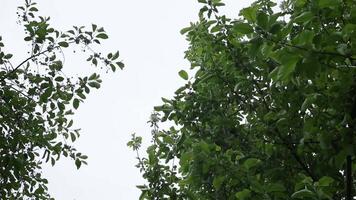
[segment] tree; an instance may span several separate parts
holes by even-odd
[[[352,173],[355,169],[356,75],[356,2],[352,0],[285,0],[278,9],[275,3],[269,0],[258,0],[249,7],[241,9],[239,19],[230,19],[218,13],[218,7],[225,5],[219,0],[198,0],[203,6],[199,13],[199,21],[182,30],[190,44],[185,56],[197,72],[190,79],[187,72],[180,70],[179,75],[188,82],[176,91],[173,99],[162,98],[163,105],[155,107],[156,112],[150,120],[153,126],[152,143],[147,149],[147,157],[140,157],[138,166],[148,183],[137,187],[142,191],[141,199],[311,199],[353,199],[351,192],[355,190]],[[137,151],[141,144],[142,137],[134,135],[128,145]],[[168,129],[159,129],[159,124],[168,120],[176,124]]]
[[[124,66],[122,62],[118,61],[119,52],[110,53],[106,56],[92,50],[93,46],[108,38],[103,28],[93,24],[90,28],[80,27],[75,26],[70,30],[62,32],[51,27],[49,23],[50,18],[37,15],[38,9],[35,2],[26,0],[24,6],[17,7],[19,20],[25,31],[24,39],[30,47],[28,58],[16,65],[12,61],[12,54],[4,51],[4,44],[0,38],[0,152],[0,199],[50,199],[46,185],[48,181],[41,175],[41,164],[49,161],[53,166],[61,156],[70,157],[75,161],[75,164],[79,169],[82,163],[86,164],[87,156],[77,151],[71,144],[79,137],[79,129],[72,128],[73,122],[72,115],[93,88],[99,89],[101,81],[99,74],[94,73],[88,77],[67,77],[62,71],[64,60],[62,49],[73,47],[79,48],[89,56],[87,60],[95,66],[100,64],[113,71]]]

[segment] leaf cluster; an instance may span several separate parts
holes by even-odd
[[[188,82],[177,90],[173,99],[163,99],[163,105],[154,108],[163,115],[157,123],[172,121],[177,125],[167,130],[156,130],[152,144],[147,150],[148,157],[143,159],[143,166],[139,166],[149,184],[142,187],[142,199],[309,199],[342,199],[345,195],[345,185],[344,181],[346,156],[351,156],[355,167],[355,159],[356,79],[356,5],[354,0],[286,0],[276,9],[277,4],[269,0],[258,0],[249,7],[241,9],[239,19],[230,19],[218,13],[218,7],[224,4],[219,0],[202,0],[203,6],[199,14],[200,20],[181,30],[190,44],[185,56],[196,71],[195,76],[189,79],[186,72],[182,71],[178,74]]]
[[[92,89],[99,89],[101,83],[100,74],[94,73],[87,77],[67,77],[62,70],[64,66],[64,49],[78,47],[85,53],[89,52],[88,61],[97,67],[99,62],[109,70],[115,71],[117,67],[123,68],[122,62],[118,60],[119,52],[110,53],[105,57],[90,48],[95,44],[99,44],[108,37],[104,29],[93,24],[91,29],[74,26],[72,30],[62,32],[50,26],[50,17],[42,17],[37,15],[38,11],[37,4],[29,0],[26,0],[24,6],[18,7],[19,24],[24,27],[25,35],[24,40],[29,46],[28,57],[17,65],[13,64],[13,55],[4,51],[4,44],[0,36],[0,165],[0,199],[50,199],[47,186],[48,181],[42,176],[41,165],[48,162],[54,165],[63,156],[72,158],[78,170],[82,164],[87,164],[87,156],[77,151],[72,144],[80,135],[80,129],[75,128],[72,117],[75,111],[86,98]]]

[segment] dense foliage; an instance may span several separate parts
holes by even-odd
[[[46,185],[48,181],[41,175],[41,166],[43,162],[50,162],[53,166],[61,156],[70,157],[74,160],[78,169],[88,156],[81,154],[71,145],[79,136],[79,129],[73,128],[73,121],[71,116],[93,87],[99,89],[101,81],[99,75],[95,73],[87,77],[67,77],[63,72],[64,56],[62,49],[72,47],[78,47],[89,55],[88,61],[95,65],[101,64],[114,72],[117,67],[123,68],[123,64],[117,60],[120,53],[109,53],[106,58],[92,50],[93,45],[108,37],[103,28],[93,25],[89,30],[82,27],[75,27],[71,30],[62,32],[51,27],[49,23],[50,18],[37,16],[38,9],[36,3],[26,0],[25,5],[18,8],[19,21],[25,31],[24,39],[30,48],[28,57],[17,65],[13,65],[12,55],[4,50],[4,43],[0,35],[0,163],[0,199],[50,199]]]
[[[138,157],[140,169],[148,183],[137,187],[142,191],[141,199],[289,199],[346,199],[351,199],[352,179],[350,168],[356,169],[355,155],[356,87],[356,0],[285,0],[278,6],[270,0],[258,0],[249,7],[241,9],[239,19],[230,19],[218,13],[218,7],[225,5],[219,0],[198,0],[203,6],[199,14],[199,21],[182,30],[190,44],[186,57],[196,72],[194,77],[189,78],[187,72],[180,70],[179,75],[188,82],[176,91],[173,99],[163,99],[164,104],[155,108],[157,112],[152,115],[153,137],[152,143],[147,150],[147,157]],[[127,144],[137,151],[141,144],[141,137],[133,135],[133,139]],[[159,123],[168,120],[177,124],[169,129],[159,130]]]

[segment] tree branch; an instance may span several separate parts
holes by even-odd
[[[59,44],[58,46],[52,47],[54,48],[49,48],[46,50],[30,56],[30,57],[27,58],[19,64],[12,70],[3,77],[0,80],[1,82],[5,80],[8,76],[9,75],[16,72],[21,66],[30,60],[31,60],[35,58],[48,52],[50,52],[55,49],[60,48]]]

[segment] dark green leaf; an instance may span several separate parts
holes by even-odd
[[[108,39],[108,35],[104,33],[99,33],[101,34],[96,35],[97,38],[106,39]]]
[[[73,101],[73,106],[76,110],[79,106],[79,102],[80,103],[79,99],[75,98]]]
[[[185,70],[181,70],[180,72],[179,70],[179,76],[185,80],[188,80],[189,76],[188,78],[188,74]]]
[[[58,45],[62,47],[68,47],[70,45],[66,42],[59,42]]]
[[[234,30],[239,33],[245,34],[249,34],[253,32],[253,27],[251,26],[247,23],[238,23],[234,25]]]
[[[244,189],[241,191],[236,193],[235,196],[237,199],[238,200],[244,200],[249,199],[251,195],[251,191],[248,189]]]

